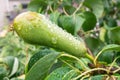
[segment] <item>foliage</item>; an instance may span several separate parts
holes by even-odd
[[[88,79],[95,80],[119,80],[120,78],[120,66],[119,68],[120,60],[120,43],[119,39],[120,37],[119,35],[120,31],[119,23],[118,23],[120,19],[120,1],[118,0],[43,0],[31,0],[31,1],[28,6],[28,10],[37,12],[38,13],[46,15],[52,22],[56,24],[63,29],[74,36],[79,40],[81,41],[81,40],[85,42],[86,47],[88,51],[86,57],[78,58],[80,57],[75,56],[59,50],[54,49],[50,47],[34,45],[30,45],[26,43],[17,36],[16,33],[8,32],[6,36],[4,37],[0,37],[0,79],[21,80],[34,80],[32,79],[39,80],[90,80]]]

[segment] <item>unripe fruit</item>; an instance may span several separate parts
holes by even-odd
[[[57,49],[64,51],[70,54],[78,57],[85,56],[86,51],[87,51],[85,46],[84,43],[84,42],[78,40],[70,34],[63,30],[61,28],[54,24],[50,21],[43,15],[35,12],[25,12],[18,15],[14,20],[14,24],[13,22],[14,29],[20,37],[24,39],[24,41],[29,42],[27,43],[42,45],[51,47]]]

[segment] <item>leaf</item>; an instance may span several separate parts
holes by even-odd
[[[104,52],[99,56],[98,60],[103,62],[107,62],[109,64],[110,62],[111,64],[114,58],[114,54],[115,53],[111,52],[107,51],[109,52]]]
[[[44,49],[42,50],[41,50],[37,52],[30,58],[27,68],[26,72],[28,72],[36,62],[44,56],[51,53],[55,52],[55,51],[48,49]]]
[[[100,49],[101,49],[104,44],[103,43],[103,42],[98,39],[97,39],[89,36],[85,38],[85,42],[86,42],[88,48],[93,52],[98,52],[99,50]]]
[[[66,12],[70,15],[72,15],[76,9],[71,5],[65,5],[64,8]]]
[[[5,67],[0,66],[0,79],[3,80],[5,76],[6,78],[7,75],[7,69],[6,71]]]
[[[95,59],[96,61],[97,57],[98,59],[100,55],[104,53],[109,52],[109,53],[113,51],[117,51],[116,52],[120,51],[120,45],[114,44],[109,44],[111,45],[107,45],[104,47],[103,48],[98,54]],[[112,59],[113,59],[113,58],[112,57]]]
[[[19,62],[17,58],[14,58],[14,62],[11,73],[10,73],[9,77],[10,77],[15,74],[18,70],[19,66]]]
[[[29,71],[26,75],[25,80],[43,80],[47,75],[49,71],[51,66],[53,65],[55,61],[60,55],[59,53],[52,53],[50,54],[49,54],[45,56],[36,62]]]
[[[45,80],[62,80],[63,76],[69,71],[70,71],[70,68],[66,67],[61,67],[55,70],[48,76],[47,77]]]
[[[68,32],[72,34],[74,34],[75,24],[75,22],[72,16],[69,16],[64,15],[60,16],[58,21],[58,25],[64,29]]]
[[[85,18],[78,16],[80,15],[75,15],[74,19],[75,23],[75,30],[74,34],[77,35],[77,33],[81,28],[85,21]]]
[[[116,77],[118,78],[116,79],[120,80],[120,75]]]
[[[65,74],[62,79],[63,80],[70,80],[75,76],[77,75],[77,72],[73,71],[75,70],[71,70]]]
[[[39,12],[40,8],[42,11],[46,9],[48,4],[47,5],[46,1],[42,0],[31,0],[31,1],[28,6],[28,10]]]
[[[93,76],[89,77],[91,78],[83,79],[86,80],[105,80],[105,79],[104,75],[97,75]]]
[[[100,32],[99,37],[102,42],[106,42],[109,43],[109,41],[107,33],[108,32],[105,28],[101,27],[103,28],[100,28]]]
[[[120,45],[115,44],[111,44],[106,46],[101,50],[102,52],[109,51],[120,51]]]
[[[116,27],[117,25],[116,19],[110,18],[109,17],[107,22],[106,22],[108,26],[112,28],[112,27]]]
[[[6,56],[8,57],[4,58],[4,63],[7,64],[8,68],[9,67],[10,72],[9,73],[9,77],[10,77],[16,73],[19,67],[19,62],[17,58],[12,56]]]
[[[57,11],[56,11],[50,14],[50,20],[56,24],[58,24],[58,18],[60,15],[61,14]]]
[[[116,58],[120,56],[120,52],[117,52],[114,57]],[[120,58],[118,59],[116,60],[118,61],[116,61],[119,66],[120,64]]]
[[[110,30],[108,32],[109,39],[113,41],[115,43],[120,44],[120,34],[119,36],[120,32],[120,27],[117,27],[113,28]]]
[[[50,5],[52,9],[55,10],[58,8],[59,4],[58,5],[58,0],[31,0],[31,1],[28,6],[28,10],[38,12],[45,12],[50,10],[49,6],[50,8]]]
[[[85,0],[84,5],[91,9],[91,11],[95,14],[97,18],[100,18],[102,16],[104,8],[102,0]]]
[[[104,75],[95,75],[97,76],[93,76],[92,75],[91,80],[103,80],[104,79]]]
[[[87,11],[82,13],[81,12],[80,17],[81,17],[85,19],[85,21],[82,25],[82,29],[85,31],[88,31],[94,28],[96,24],[97,21],[96,16],[91,12]]]

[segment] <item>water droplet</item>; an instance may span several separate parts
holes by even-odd
[[[71,37],[68,38],[71,42],[72,38]]]
[[[55,44],[57,43],[57,38],[55,37],[52,38],[52,43]]]

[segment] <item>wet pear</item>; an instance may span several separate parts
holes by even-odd
[[[84,42],[77,40],[75,37],[63,30],[55,24],[53,23],[43,15],[35,12],[29,12],[31,11],[22,13],[15,18],[13,23],[14,29],[21,38],[28,43],[33,44],[41,45],[46,46],[47,46],[64,51],[70,54],[78,57],[82,57],[85,56],[86,50],[87,52]]]

